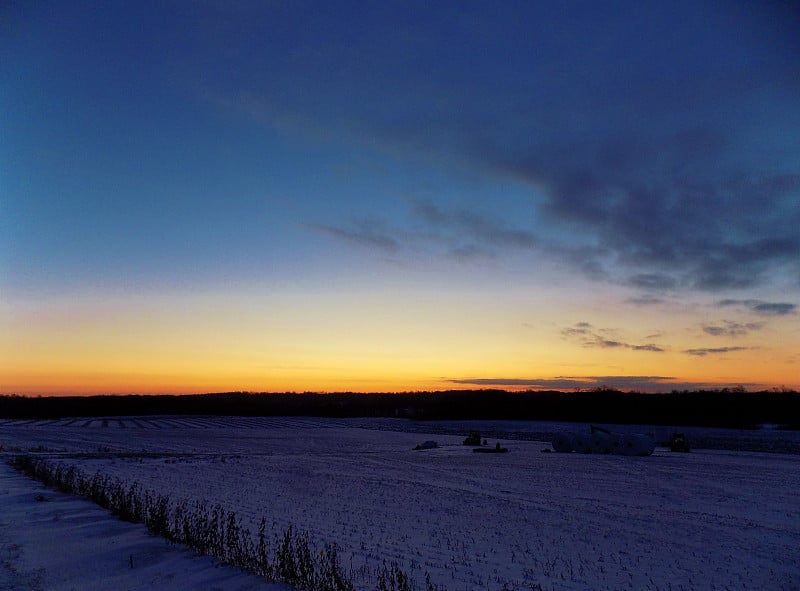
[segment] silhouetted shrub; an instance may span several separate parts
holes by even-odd
[[[378,571],[377,576],[377,591],[411,591],[412,589],[408,575],[398,567],[397,563],[393,562],[388,565],[384,562],[382,566]]]

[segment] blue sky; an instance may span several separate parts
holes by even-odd
[[[781,377],[800,374],[788,346],[799,338],[796,313],[800,276],[800,15],[796,2],[501,2],[125,2],[13,3],[0,11],[0,106],[4,119],[0,150],[0,280],[8,352],[17,348],[20,329],[40,311],[86,299],[115,303],[122,295],[183,298],[251,294],[318,294],[322,309],[346,292],[363,301],[400,293],[409,301],[448,300],[457,308],[475,296],[488,311],[505,301],[504,288],[534,300],[576,302],[570,312],[517,310],[517,325],[551,323],[543,341],[562,339],[579,322],[599,327],[593,309],[615,310],[607,330],[649,331],[625,324],[642,309],[668,327],[677,306],[696,315],[681,321],[699,337],[734,340],[687,345],[685,333],[657,346],[665,351],[714,350],[720,355],[766,350],[764,342],[741,342],[773,326]],[[537,368],[532,361],[517,375],[445,375],[417,379],[518,380],[559,378],[554,367]],[[636,362],[607,366],[584,375],[641,375]],[[760,326],[758,303],[781,309]],[[358,326],[359,318],[333,306],[327,312]],[[667,364],[664,372],[680,382],[686,368]],[[708,381],[745,380],[745,375],[721,372]],[[579,342],[575,358],[586,354],[586,342]],[[455,317],[439,331],[456,331]],[[748,325],[743,334],[721,329]],[[768,383],[765,369],[754,382]]]

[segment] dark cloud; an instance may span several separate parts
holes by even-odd
[[[716,324],[703,325],[702,329],[705,333],[714,336],[734,337],[747,335],[751,332],[760,330],[766,324],[762,322],[740,323],[724,320],[720,323]]]
[[[568,127],[556,138],[539,132],[539,112],[524,113],[517,130],[483,129],[479,137],[461,138],[469,144],[467,158],[488,171],[522,180],[544,196],[544,201],[532,207],[529,227],[507,224],[501,205],[494,218],[467,208],[452,210],[428,202],[413,208],[414,217],[452,245],[452,250],[499,253],[508,248],[534,251],[566,262],[593,279],[610,280],[653,292],[687,289],[714,291],[755,287],[766,281],[771,271],[784,270],[800,276],[800,209],[794,205],[800,198],[800,172],[779,175],[755,164],[745,172],[723,169],[714,163],[727,161],[736,155],[735,139],[722,129],[698,129],[677,133],[638,130],[622,124],[617,129],[571,134]],[[555,235],[544,241],[538,226],[547,227]],[[471,127],[459,124],[459,135],[464,135]]]
[[[634,345],[630,346],[631,349],[639,351],[662,352],[666,351],[662,347],[652,344],[647,344],[645,345]]]
[[[309,16],[307,46],[271,54],[267,65],[260,59],[253,71],[240,73],[246,91],[268,105],[271,119],[311,121],[321,136],[346,135],[404,157],[515,181],[531,189],[530,215],[521,221],[498,199],[491,218],[475,205],[449,210],[438,201],[414,207],[415,222],[425,224],[461,258],[501,254],[505,248],[530,249],[563,260],[593,279],[609,280],[653,291],[684,289],[715,291],[761,286],[775,274],[800,278],[800,184],[797,55],[799,31],[790,9],[778,3],[682,3],[678,5],[625,2],[601,9],[589,3],[580,10],[565,11],[551,3],[504,3],[505,8],[480,4],[460,8],[457,20],[447,7],[429,9],[425,18],[409,21],[406,9],[382,7],[359,16],[371,19],[356,43],[332,40],[330,30],[350,30],[352,16],[346,12]],[[332,228],[330,233],[368,246],[396,246],[397,236],[376,241],[368,234]],[[441,43],[443,26],[448,32],[447,43]]]
[[[798,270],[800,258],[800,208],[786,205],[790,199],[800,199],[800,182],[753,172],[756,180],[731,186],[730,176],[734,172],[718,171],[716,178],[687,178],[661,169],[653,179],[640,178],[639,173],[618,163],[604,163],[601,154],[609,148],[602,142],[595,148],[578,145],[558,156],[547,154],[548,146],[530,146],[526,152],[542,157],[542,163],[528,161],[499,163],[498,167],[511,171],[538,187],[544,186],[547,200],[541,212],[554,224],[576,228],[586,238],[592,238],[607,250],[601,259],[606,266],[640,270],[621,281],[638,288],[661,291],[682,287],[711,291],[759,286],[769,270],[788,268]],[[685,170],[694,154],[677,151],[674,139],[662,139],[666,154],[652,155],[652,162],[641,163],[645,169],[668,167],[675,170]],[[765,192],[762,187],[771,183],[782,189]],[[722,160],[728,155],[723,151],[712,149]],[[785,219],[775,220],[775,211],[781,211]],[[581,158],[578,154],[583,150],[593,151]]]
[[[564,337],[579,341],[583,347],[590,348],[615,349],[616,348],[628,349],[636,351],[655,352],[660,353],[665,351],[665,349],[657,345],[651,343],[643,344],[632,344],[608,338],[602,334],[605,330],[596,330],[589,322],[579,322],[573,326],[562,329],[561,333]]]
[[[519,386],[545,388],[567,388],[584,387],[593,383],[588,380],[582,380],[566,378],[546,379],[495,378],[470,378],[466,379],[454,379],[446,380],[452,383],[464,385],[479,386],[496,386],[498,387]]]
[[[754,299],[724,299],[717,302],[717,306],[722,307],[743,307],[759,315],[766,316],[779,316],[795,314],[797,310],[797,305],[790,303],[775,303]]]
[[[708,384],[677,382],[675,377],[659,376],[609,376],[566,376],[547,379],[493,378],[451,379],[450,383],[468,386],[491,387],[503,388],[508,387],[522,387],[541,390],[559,390],[590,389],[604,387],[625,390],[632,390],[650,392],[659,392],[676,389],[696,389],[706,387]]]
[[[721,347],[717,348],[697,348],[685,350],[684,353],[694,356],[702,356],[728,353],[748,350],[752,349],[749,347]]]
[[[583,345],[588,347],[607,348],[618,348],[623,347],[632,348],[632,346],[622,342],[608,339],[600,338],[597,337],[591,340],[587,340]]]
[[[796,304],[784,303],[768,303],[762,302],[753,306],[751,309],[758,314],[770,316],[779,316],[783,315],[794,314],[797,308]]]

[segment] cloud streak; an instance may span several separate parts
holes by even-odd
[[[365,221],[357,224],[350,228],[344,228],[320,224],[306,224],[307,229],[330,236],[338,240],[358,246],[389,253],[397,253],[401,247],[400,242],[389,232],[382,229],[382,225],[378,223]]]
[[[613,349],[627,349],[638,351],[661,353],[665,352],[665,349],[658,345],[652,343],[640,344],[633,344],[608,338],[602,334],[603,330],[596,330],[593,325],[587,322],[579,322],[573,326],[562,329],[561,334],[566,338],[579,342],[583,347],[590,348]]]
[[[774,302],[768,302],[756,299],[723,299],[718,302],[716,306],[723,307],[737,307],[744,308],[758,315],[765,316],[783,316],[795,314],[797,311],[797,305],[792,303]]]
[[[448,211],[430,202],[416,204],[413,211],[416,217],[430,225],[438,228],[443,233],[463,236],[469,241],[493,246],[510,247],[524,249],[535,249],[541,246],[540,240],[531,232],[510,228],[487,216],[464,210],[454,211]]]
[[[729,347],[705,348],[698,348],[688,349],[683,352],[689,355],[701,357],[709,355],[716,355],[750,350],[750,347],[734,346]]]
[[[746,335],[752,332],[760,330],[765,326],[765,322],[759,322],[741,323],[725,320],[720,324],[707,324],[702,327],[703,332],[712,336],[737,337]]]

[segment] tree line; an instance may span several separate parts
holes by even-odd
[[[599,389],[585,392],[511,392],[500,390],[457,390],[437,392],[377,393],[260,393],[238,392],[190,395],[118,395],[31,397],[14,395],[0,396],[0,419],[50,419],[76,417],[175,415],[245,416],[306,416],[339,418],[352,417],[398,417],[422,420],[524,420],[666,425],[687,425],[750,428],[766,423],[794,429],[800,428],[800,393],[792,391],[745,392],[738,390],[690,391],[655,394]]]

